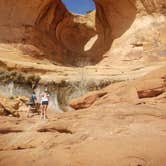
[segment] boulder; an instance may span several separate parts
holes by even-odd
[[[73,108],[77,110],[78,109],[82,109],[90,107],[97,99],[102,97],[107,94],[107,92],[99,91],[93,91],[95,92],[90,92],[84,96],[80,97],[81,98],[74,99],[69,102],[69,105]]]
[[[4,116],[11,115],[15,117],[19,117],[20,116],[18,112],[20,102],[19,101],[7,98],[1,96],[0,99],[0,115],[6,115]]]

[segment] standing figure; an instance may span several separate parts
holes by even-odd
[[[41,120],[42,118],[45,119],[47,118],[47,113],[46,115],[47,111],[49,102],[49,95],[47,90],[45,90],[43,94],[41,96]]]
[[[33,91],[33,92],[29,99],[28,105],[28,109],[26,115],[28,118],[30,113],[30,112],[33,107],[35,107],[35,105],[37,101],[36,93]]]

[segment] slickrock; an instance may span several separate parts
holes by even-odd
[[[104,92],[100,91],[102,92],[98,91],[100,92],[89,92],[89,94],[87,94],[79,99],[74,99],[71,101],[70,101],[69,105],[75,109],[81,109],[90,107],[97,99],[102,97],[106,95],[107,93],[108,92]]]
[[[58,108],[58,101],[66,100],[74,109],[64,105],[65,110],[73,110],[58,113],[53,110],[48,109],[48,120],[41,120],[39,116],[35,114],[30,118],[26,118],[25,112],[27,97],[9,99],[4,96],[0,97],[0,142],[0,165],[5,166],[15,165],[20,166],[43,166],[47,165],[68,166],[166,166],[166,125],[165,121],[166,116],[166,0],[95,0],[96,10],[84,15],[79,15],[69,12],[60,0],[0,0],[0,92],[12,93],[12,89],[20,87],[23,95],[31,94],[32,88],[37,87],[40,91],[47,86],[56,89],[56,95],[52,89],[54,107]],[[88,90],[95,90],[86,94]],[[8,87],[11,82],[12,87]]]

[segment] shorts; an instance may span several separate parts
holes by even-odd
[[[48,101],[42,101],[42,105],[48,105]]]

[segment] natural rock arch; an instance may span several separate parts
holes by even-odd
[[[84,17],[73,15],[67,11],[65,7],[60,0],[47,0],[41,1],[37,0],[33,1],[21,0],[0,0],[0,42],[4,43],[16,43],[17,48],[28,54],[39,57],[46,57],[55,61],[57,61],[65,65],[81,65],[78,61],[86,63],[95,64],[102,60],[103,56],[111,47],[112,42],[114,39],[119,37],[129,29],[136,17],[136,15],[144,15],[155,12],[159,12],[165,14],[164,0],[155,0],[151,1],[145,0],[94,0],[96,7],[96,16],[94,11],[84,16]]]

